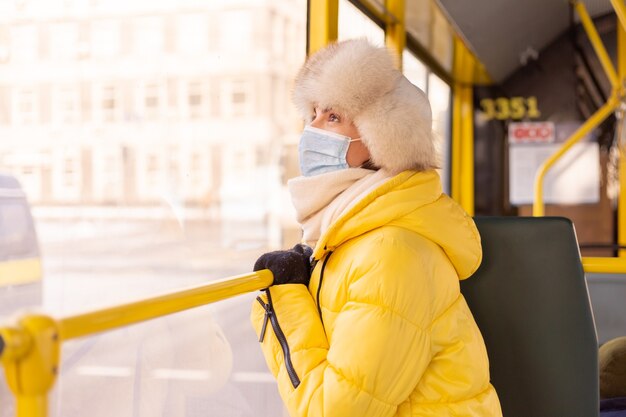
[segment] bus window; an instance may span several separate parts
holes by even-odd
[[[30,257],[37,255],[37,244],[30,216],[25,201],[17,199],[10,199],[8,200],[0,200],[0,261]]]
[[[339,5],[338,41],[354,38],[366,37],[369,41],[378,46],[384,46],[385,42],[383,29],[370,19],[348,0],[340,0]]]
[[[450,104],[450,97],[451,93],[450,88],[443,80],[433,73],[430,73],[428,77],[428,86],[427,93],[431,105],[433,121],[433,127],[437,140],[438,149],[441,156],[442,166],[440,172],[445,193],[449,193],[450,147],[450,117],[451,113]]]

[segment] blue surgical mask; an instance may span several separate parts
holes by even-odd
[[[350,143],[361,139],[353,139],[349,137],[332,132],[306,125],[300,139],[299,147],[300,168],[303,176],[313,176],[325,173],[349,168],[346,158],[347,153]]]

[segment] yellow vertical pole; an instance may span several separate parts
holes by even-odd
[[[461,202],[461,169],[462,165],[461,161],[462,149],[462,104],[463,100],[462,93],[462,84],[460,74],[462,70],[463,63],[462,42],[455,36],[454,43],[454,52],[453,71],[454,79],[453,90],[452,123],[451,168],[451,197],[460,204]]]
[[[473,93],[471,85],[463,85],[463,90],[461,107],[462,153],[462,161],[461,184],[462,192],[461,205],[469,215],[474,215],[474,150],[473,117]]]
[[[473,103],[472,80],[474,65],[474,61],[468,49],[459,38],[455,38],[454,47],[454,58],[453,115],[452,138],[452,159],[451,192],[452,196],[470,215],[474,215],[474,147],[473,124]]]
[[[21,395],[17,397],[17,404],[16,417],[45,417],[48,415],[47,410],[48,406],[47,401],[47,394],[45,395],[29,396]]]
[[[621,22],[622,29],[626,29],[626,3],[622,0],[610,0],[613,7],[619,20],[619,22]]]
[[[621,25],[618,25],[617,30],[617,36],[618,34],[617,43],[617,47],[618,71],[618,75],[621,82],[621,87],[626,89],[626,16],[624,16],[624,20]],[[626,5],[622,7],[626,9]],[[622,12],[626,14],[626,11]]]
[[[621,121],[619,117],[617,122],[622,124],[616,127],[621,136],[618,140],[619,158],[619,171],[620,189],[618,199],[618,245],[622,246],[626,246],[626,148],[626,115],[622,108]],[[622,3],[622,16],[620,17],[621,25],[617,25],[617,53],[618,75],[621,84],[622,92],[626,87],[626,13],[623,9],[625,8]],[[618,250],[619,257],[626,257],[626,250]],[[612,1],[617,12],[616,1]]]
[[[405,19],[405,0],[386,0],[385,3],[386,8],[391,15],[396,18],[394,20],[390,19],[386,22],[385,33],[385,45],[391,50],[395,52],[396,67],[401,71],[402,69],[402,57],[406,42]]]
[[[455,80],[453,90],[452,140],[451,153],[451,196],[455,201],[460,202],[461,200],[461,183],[460,179],[461,165],[461,137],[462,133],[461,124],[461,107],[462,100],[460,83]]]
[[[575,1],[574,6],[581,20],[581,22],[601,64],[611,84],[612,88],[616,88],[618,84],[618,77],[607,52],[588,13],[584,4],[579,1]]]
[[[338,0],[309,0],[309,30],[308,49],[307,54],[310,54],[322,48],[331,42],[336,41],[338,34]]]

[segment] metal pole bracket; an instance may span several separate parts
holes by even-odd
[[[58,373],[60,356],[60,341],[57,321],[47,316],[41,315],[28,315],[20,319],[16,327],[5,327],[0,329],[0,333],[4,346],[0,358],[5,370],[8,385],[16,397],[17,417],[45,417],[47,413],[47,395],[54,383]]]

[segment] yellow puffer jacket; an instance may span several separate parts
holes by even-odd
[[[452,200],[443,194],[437,172],[405,171],[391,179],[364,198],[335,222],[319,240],[314,252],[317,262],[308,288],[300,284],[274,285],[254,303],[251,317],[253,325],[262,340],[262,348],[270,370],[278,380],[279,391],[291,416],[349,417],[382,416],[472,416],[489,417],[502,415],[497,395],[489,380],[489,366],[483,339],[459,288],[459,280],[469,277],[479,266],[482,256],[479,234],[471,218]]]

